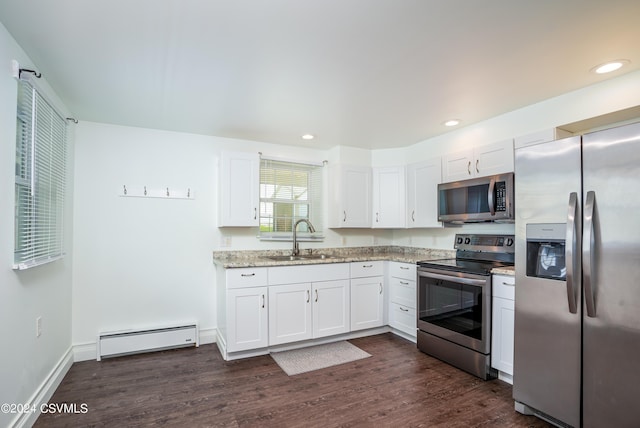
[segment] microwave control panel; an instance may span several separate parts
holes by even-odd
[[[506,184],[503,180],[495,184],[495,210],[498,212],[502,212],[506,211],[507,207],[507,203],[506,198],[507,200]]]

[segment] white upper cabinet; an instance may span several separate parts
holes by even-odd
[[[377,167],[372,169],[373,179],[373,209],[372,228],[404,228],[406,225],[406,173],[404,165],[399,167]]]
[[[485,176],[510,172],[514,172],[514,157],[513,138],[492,144],[480,146],[465,151],[453,153],[443,156],[442,161],[442,182],[450,182]]]
[[[442,223],[437,221],[438,213],[438,200],[437,185],[441,183],[441,158],[435,158],[422,162],[408,165],[407,170],[407,219],[406,223],[407,227],[412,228],[442,227]]]
[[[220,186],[218,227],[259,226],[259,171],[260,165],[258,153],[234,152],[223,151],[220,158],[219,177]]]
[[[340,165],[331,168],[330,181],[330,199],[331,203],[330,208],[330,227],[335,228],[371,228],[371,168],[367,167]]]

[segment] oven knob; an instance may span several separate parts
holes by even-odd
[[[463,240],[463,238],[462,237],[458,237],[456,240],[457,244],[462,244]]]
[[[506,246],[512,246],[514,242],[512,238],[507,238],[506,242]]]
[[[469,245],[471,241],[469,237],[465,238],[465,239],[464,243],[468,245],[468,243]]]

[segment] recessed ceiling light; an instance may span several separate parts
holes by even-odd
[[[607,73],[612,72],[619,69],[625,65],[629,64],[630,60],[621,59],[602,64],[592,68],[592,72],[599,74],[603,74]]]
[[[306,140],[310,140],[314,139],[314,135],[310,134],[304,134],[303,136],[302,134],[302,139]]]
[[[450,127],[456,126],[461,123],[459,119],[451,119],[449,120],[448,120],[443,123],[445,126]]]

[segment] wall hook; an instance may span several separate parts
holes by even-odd
[[[34,70],[22,68],[20,68],[19,71],[19,78],[20,78],[22,73],[24,72],[31,73],[37,78],[41,78],[42,74]]]

